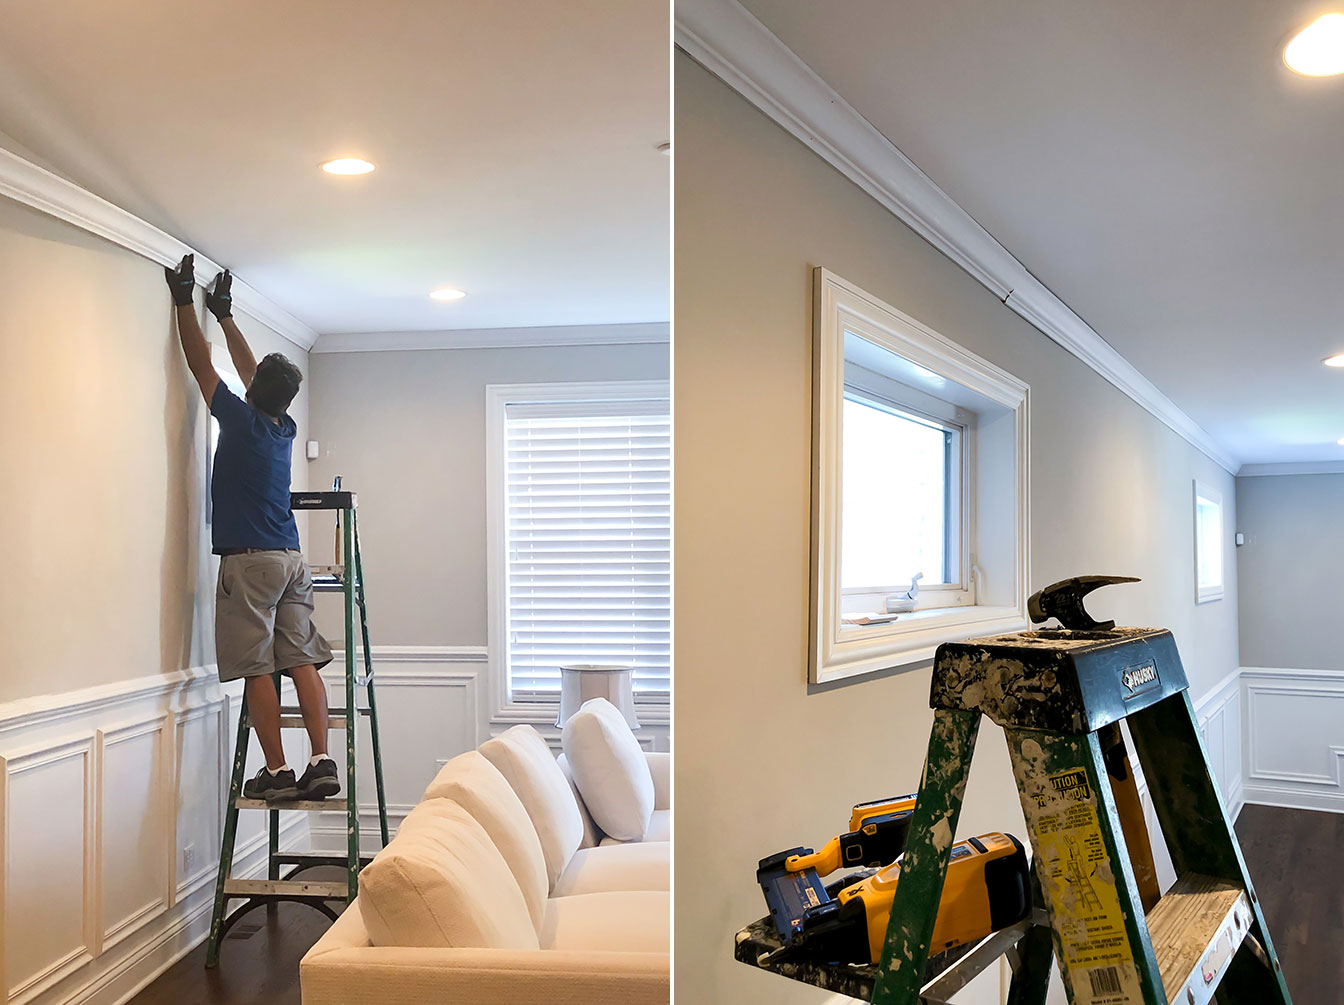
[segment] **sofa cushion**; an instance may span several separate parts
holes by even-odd
[[[581,819],[583,824],[583,837],[580,843],[580,849],[595,847],[601,840],[603,836],[593,820],[574,781],[572,771],[565,755],[561,753],[557,758],[557,763],[561,768],[570,785],[580,812]]]
[[[584,703],[566,723],[562,733],[562,744],[578,789],[597,826],[608,836],[624,841],[637,841],[644,838],[654,805],[654,786],[647,760],[623,715],[605,698],[594,698]]]
[[[373,946],[538,949],[538,936],[520,888],[501,853],[497,850],[483,826],[464,808],[449,799],[433,799],[420,803],[403,821],[396,836],[359,875],[359,907]]]
[[[550,885],[540,840],[525,808],[501,772],[483,754],[473,750],[452,759],[440,771],[425,792],[424,799],[446,798],[454,801],[468,811],[482,826],[507,863],[522,892],[535,928],[540,928]]]
[[[670,890],[670,844],[665,842],[638,842],[604,847],[578,849],[554,888],[553,895],[557,897],[600,892]]]
[[[651,815],[650,822],[642,841],[660,843],[672,841],[671,812],[667,810],[655,810]],[[617,846],[629,843],[605,836],[598,844],[602,847]]]
[[[568,951],[599,950],[617,952],[670,952],[669,929],[670,893],[665,891],[626,891],[622,892],[604,892],[554,898],[548,902],[546,917],[540,935],[542,949]]]
[[[504,776],[524,806],[539,838],[546,864],[549,888],[555,884],[583,837],[583,826],[576,800],[569,784],[546,743],[535,729],[527,725],[517,725],[482,744],[479,750]]]

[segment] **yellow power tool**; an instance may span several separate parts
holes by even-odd
[[[1011,836],[994,831],[953,845],[929,951],[933,955],[975,940],[1025,919],[1032,908],[1029,867],[1022,844]],[[839,890],[833,898],[827,893],[818,903],[805,909],[790,932],[779,931],[785,943],[779,953],[782,958],[804,957],[825,962],[877,963],[880,959],[900,870],[899,861]]]

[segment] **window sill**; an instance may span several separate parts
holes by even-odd
[[[889,669],[912,669],[931,662],[939,644],[946,642],[1023,630],[1029,626],[1025,612],[1016,607],[969,606],[915,611],[895,622],[869,626],[842,626],[818,655],[816,683],[824,683]]]
[[[489,722],[493,726],[509,726],[523,724],[556,729],[555,724],[559,711],[559,703],[546,703],[538,702],[512,704],[496,711]],[[636,714],[641,726],[668,726],[671,719],[669,703],[656,703],[650,704],[636,703]]]

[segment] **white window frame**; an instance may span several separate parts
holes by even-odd
[[[668,399],[670,410],[670,385],[668,381],[601,381],[597,382],[567,382],[485,385],[486,417],[488,658],[491,723],[505,725],[524,723],[553,727],[559,710],[559,702],[512,702],[509,695],[508,668],[508,634],[507,517],[504,511],[507,496],[505,451],[506,409],[509,404],[542,402],[647,400]],[[636,699],[640,724],[665,725],[670,722],[670,694],[668,701],[654,701],[645,697]]]
[[[826,683],[890,669],[926,666],[942,642],[1020,630],[1028,625],[1027,605],[1029,574],[1029,385],[822,267],[813,272],[813,361],[812,557],[809,672],[811,683]],[[909,362],[928,374],[930,389],[945,381],[959,386],[978,400],[992,403],[996,414],[995,449],[977,459],[976,414],[966,414],[964,403],[956,420],[964,429],[962,556],[966,577],[958,593],[889,623],[864,626],[842,626],[841,612],[853,609],[840,587],[842,475],[842,414],[846,388],[845,337],[847,331]],[[937,392],[913,391],[926,400]],[[1011,445],[1011,461],[1005,464],[1006,445]]]
[[[1223,599],[1225,591],[1227,561],[1223,544],[1226,527],[1224,519],[1224,510],[1221,492],[1196,478],[1193,483],[1194,571],[1195,601],[1197,605]],[[1219,526],[1218,537],[1220,580],[1216,585],[1203,586],[1199,580],[1199,573],[1201,554],[1201,540],[1199,510],[1201,500],[1217,507]]]

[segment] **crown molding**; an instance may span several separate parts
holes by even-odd
[[[656,323],[451,330],[441,331],[322,334],[311,350],[315,353],[333,353],[460,349],[508,348],[668,343],[670,324]]]
[[[7,150],[0,148],[0,195],[71,224],[164,266],[174,265],[186,254],[194,252],[196,281],[203,286],[211,282],[223,267],[155,226],[69,181]],[[314,330],[259,293],[245,282],[235,277],[232,288],[235,308],[244,312],[304,350],[311,349],[318,336]]]
[[[679,0],[675,6],[675,41],[677,46],[823,158],[998,297],[1007,306],[1083,362],[1230,473],[1236,474],[1240,463],[1035,277],[1011,254],[868,121],[736,0]]]
[[[1260,463],[1244,464],[1236,473],[1238,477],[1331,474],[1344,474],[1344,460],[1337,461]]]

